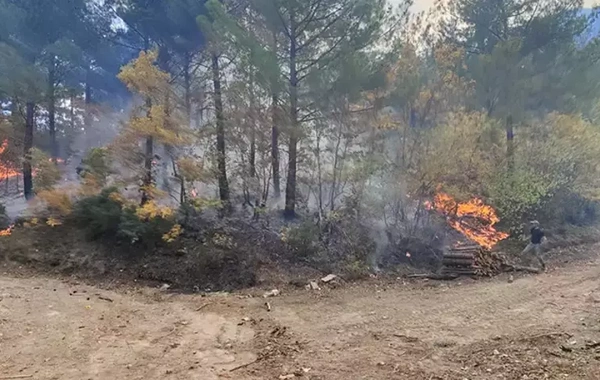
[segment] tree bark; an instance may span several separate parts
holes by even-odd
[[[216,114],[217,154],[218,173],[219,193],[220,199],[228,208],[230,197],[229,186],[227,177],[226,162],[225,129],[225,120],[223,108],[219,60],[219,56],[215,53],[212,54],[212,68],[214,92],[214,101]]]
[[[153,175],[152,168],[153,164],[154,148],[154,140],[152,136],[147,136],[145,142],[144,165],[144,174],[142,182],[142,194],[141,205],[145,205],[147,203],[151,200],[151,196],[149,190],[153,184]],[[146,100],[147,113],[149,114],[152,107],[152,101],[149,97]]]
[[[250,139],[249,166],[249,172],[250,178],[255,178],[257,173],[256,172],[256,104],[255,100],[253,74],[250,74],[249,92],[250,98],[249,104],[250,104],[249,120],[250,126]]]
[[[514,168],[514,128],[512,116],[508,116],[506,119],[506,125],[507,147],[507,154],[508,168],[511,172]]]
[[[32,102],[26,102],[26,117],[24,141],[24,152],[23,171],[24,191],[24,195],[27,200],[31,199],[33,196],[33,192],[32,161],[31,152],[33,145],[34,117],[35,115],[35,104]]]
[[[272,125],[271,148],[272,172],[273,177],[274,197],[278,200],[281,196],[280,173],[279,148],[279,129],[278,125],[279,121],[278,115],[279,111],[278,98],[277,94],[273,91],[272,98]]]
[[[184,95],[185,107],[187,122],[189,128],[191,125],[192,114],[191,105],[191,74],[190,70],[191,62],[190,53],[185,53],[184,60]]]
[[[88,67],[86,71],[85,94],[85,100],[84,98],[85,105],[84,126],[86,133],[92,124],[91,106],[92,102],[92,90],[90,80],[91,82],[91,68]]]
[[[58,156],[58,144],[56,134],[56,121],[55,123],[56,112],[56,61],[53,57],[49,66],[48,89],[48,117],[49,129],[51,144],[51,152],[52,160],[56,163]]]
[[[296,25],[293,13],[290,18],[290,43],[289,58],[290,80],[289,84],[290,90],[290,130],[289,145],[288,172],[286,188],[286,201],[284,213],[284,217],[289,218],[295,217],[296,197],[297,173],[298,118],[298,81],[297,64],[296,60],[297,56]]]
[[[275,199],[279,199],[281,196],[280,172],[279,149],[279,125],[280,121],[279,114],[279,103],[276,79],[271,84],[272,114],[272,125],[271,148],[272,171],[274,194]],[[275,33],[273,33],[272,45],[273,53],[276,54],[278,46],[277,41],[277,37]]]

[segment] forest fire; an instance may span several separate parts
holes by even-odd
[[[15,177],[19,175],[20,173],[16,170],[14,170],[14,169],[4,165],[0,162],[0,178],[2,178],[6,179]],[[0,146],[0,156],[7,149],[8,145],[8,140],[4,140]]]
[[[449,195],[444,193],[438,193],[435,197],[433,203],[428,204],[428,209],[434,209],[444,215],[450,226],[481,246],[488,249],[492,249],[499,241],[506,239],[509,235],[503,232],[498,231],[493,227],[500,221],[493,207],[485,204],[481,199],[477,198],[472,199],[464,203],[459,203]]]
[[[0,180],[3,180],[13,178],[18,176],[22,173],[20,171],[5,165],[0,162]],[[0,155],[2,155],[8,146],[8,140],[4,140],[0,146]],[[64,164],[66,163],[65,159],[57,158],[54,160],[59,164]],[[36,172],[34,168],[32,175],[35,176]],[[49,157],[48,161],[53,161],[53,159]]]
[[[4,237],[11,236],[14,225],[12,225],[7,228],[3,230],[0,230],[0,237]]]

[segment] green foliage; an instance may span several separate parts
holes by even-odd
[[[169,232],[173,228],[174,224],[171,220],[159,216],[154,218],[146,219],[141,219],[138,214],[136,206],[130,206],[123,209],[121,215],[120,220],[118,225],[117,238],[121,239],[132,244],[139,243],[149,247],[153,246],[159,243],[163,240],[163,236]]]
[[[77,226],[85,231],[87,237],[92,240],[103,239],[116,239],[131,244],[139,243],[149,247],[159,244],[164,236],[173,228],[174,223],[170,218],[161,215],[145,218],[140,218],[140,208],[132,205],[124,205],[122,200],[116,188],[106,188],[98,195],[84,198],[76,203],[72,217]]]
[[[524,221],[533,217],[539,212],[550,194],[551,190],[546,182],[534,170],[517,170],[501,172],[491,179],[488,189],[490,203],[494,205],[503,223],[502,224],[515,234],[519,233]]]
[[[292,252],[294,256],[302,260],[317,260],[319,255],[324,255],[323,248],[319,240],[321,233],[320,229],[317,225],[310,221],[305,221],[298,225],[283,231],[282,237]]]
[[[111,238],[116,236],[118,232],[122,214],[122,204],[115,195],[119,193],[116,188],[106,188],[98,195],[84,198],[75,204],[74,210],[72,216],[74,221],[77,226],[85,231],[87,237],[92,240],[103,238]]]
[[[375,244],[369,235],[368,228],[360,224],[351,216],[342,211],[330,213],[327,217],[318,224],[310,220],[305,220],[294,226],[286,228],[282,231],[281,239],[285,242],[290,251],[293,260],[297,260],[323,271],[328,271],[340,273],[354,279],[365,276],[370,270],[369,256],[375,251]]]
[[[92,179],[99,187],[104,187],[111,172],[110,166],[109,151],[105,148],[92,148],[82,160],[82,172],[80,173],[83,177]]]

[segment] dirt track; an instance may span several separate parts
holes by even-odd
[[[148,289],[107,291],[88,286],[54,280],[14,278],[7,274],[0,276],[0,376],[29,376],[33,379],[277,379],[281,378],[318,379],[600,379],[600,345],[594,346],[600,339],[600,259],[536,276],[519,278],[510,284],[505,278],[466,284],[423,283],[417,284],[371,282],[316,292],[291,290],[276,298],[268,298],[273,310],[267,313],[262,297],[247,297],[243,294],[201,296],[175,295]]]

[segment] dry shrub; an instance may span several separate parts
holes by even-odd
[[[35,173],[33,180],[34,190],[38,193],[42,191],[51,189],[61,180],[61,174],[56,164],[52,161],[48,155],[39,149],[33,148],[31,152],[32,154],[32,162]]]
[[[311,220],[304,220],[299,224],[283,230],[281,238],[287,245],[293,258],[305,264],[325,272],[333,272],[345,274],[353,279],[363,277],[369,273],[369,257],[375,250],[375,244],[370,236],[368,228],[360,224],[356,219],[342,211],[335,211],[317,224]]]
[[[69,216],[73,210],[73,201],[71,196],[66,189],[61,189],[59,190],[43,190],[39,192],[33,206],[34,211],[37,216],[51,217],[61,219]]]

